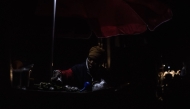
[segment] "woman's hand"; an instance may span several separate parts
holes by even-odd
[[[61,78],[61,71],[59,70],[54,70],[53,73],[53,77],[51,77],[51,81],[56,81],[60,76]]]

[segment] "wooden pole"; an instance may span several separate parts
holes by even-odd
[[[111,62],[111,44],[110,46],[111,41],[110,40],[112,39],[108,38],[107,39],[106,41],[107,45],[107,66],[108,72],[110,70]]]

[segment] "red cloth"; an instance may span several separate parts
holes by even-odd
[[[60,70],[62,75],[62,80],[63,84],[71,85],[75,85],[75,79],[74,81],[73,71],[70,69],[66,70]]]
[[[67,79],[72,77],[73,75],[73,73],[71,69],[67,69],[69,70],[61,70],[62,75],[67,78]]]

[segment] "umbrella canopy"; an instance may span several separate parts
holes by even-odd
[[[85,19],[93,32],[95,33],[97,37],[101,38],[105,38],[113,36],[122,35],[130,35],[137,34],[145,32],[147,28],[151,31],[155,30],[156,26],[157,27],[164,22],[168,21],[172,16],[172,12],[170,8],[165,4],[158,0],[57,0],[57,2],[56,17],[63,18],[71,18],[75,17],[76,18]],[[38,5],[36,10],[36,14],[40,16],[49,16],[53,15],[53,2],[50,0],[39,0]],[[69,27],[68,26],[64,26],[64,23],[61,25],[65,28],[61,28],[61,29],[65,29]],[[62,34],[64,38],[65,37],[63,32]],[[76,36],[78,34],[76,34],[72,36]],[[77,27],[80,28],[80,26]]]

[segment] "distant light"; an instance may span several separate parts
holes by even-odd
[[[170,67],[171,66],[168,66],[168,70]]]
[[[164,67],[166,66],[164,65],[163,65]]]

